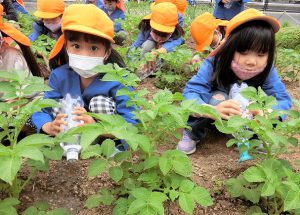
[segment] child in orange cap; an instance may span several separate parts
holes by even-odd
[[[142,21],[139,24],[140,32],[136,41],[132,45],[130,49],[135,48],[141,48],[141,56],[143,57],[146,53],[151,52],[153,57],[152,61],[148,62],[147,65],[143,66],[141,73],[138,74],[141,79],[145,78],[155,71],[156,67],[156,57],[158,53],[166,53],[172,51],[176,46],[180,46],[184,41],[182,37],[184,34],[182,27],[178,23],[178,18],[177,9],[175,5],[169,2],[165,2],[153,6],[152,13],[144,17]]]
[[[279,22],[274,18],[254,9],[249,9],[242,12],[229,21],[225,37],[227,39],[217,49],[215,55],[206,59],[202,64],[197,74],[188,81],[183,91],[183,96],[187,99],[194,100],[200,104],[210,105],[215,108],[222,118],[226,120],[235,115],[250,116],[261,114],[261,111],[248,111],[247,106],[251,101],[246,100],[240,93],[240,90],[248,86],[259,87],[269,96],[274,96],[277,101],[277,105],[273,105],[273,109],[282,110],[286,110],[290,109],[292,104],[291,99],[287,92],[274,67],[275,49],[275,33],[279,31],[280,26]],[[187,122],[191,129],[184,131],[182,139],[178,144],[177,148],[187,154],[195,152],[197,143],[205,136],[205,128],[211,127],[213,120],[205,116],[191,115]],[[241,156],[240,161],[243,161],[252,158],[248,156],[246,158]]]
[[[244,4],[252,0],[216,0],[215,8],[214,11],[213,15],[218,19],[226,20],[230,20],[236,15],[244,10]]]
[[[9,0],[0,0],[0,2],[4,9],[3,10],[2,14],[0,14],[4,18],[8,20],[12,20],[17,22],[18,20],[18,16],[14,8],[13,3]]]
[[[88,112],[110,114],[120,114],[127,122],[135,124],[136,122],[133,116],[134,107],[126,105],[128,100],[128,96],[118,96],[116,92],[124,86],[116,81],[102,81],[103,74],[92,71],[96,66],[111,63],[117,64],[121,67],[126,67],[121,57],[112,47],[114,32],[113,27],[113,23],[105,13],[94,5],[90,4],[73,4],[66,8],[65,12],[62,18],[62,35],[58,40],[50,54],[50,64],[54,69],[49,78],[49,86],[54,90],[45,92],[44,98],[49,98],[57,100],[64,98],[68,93],[73,97],[79,97],[84,103],[83,107],[74,107],[72,114],[77,115],[73,120],[82,121],[82,124],[88,124],[95,123],[95,119],[85,113]],[[64,120],[66,114],[47,109],[42,112],[33,113],[32,119],[37,128],[38,132],[42,131],[50,135],[56,136],[67,124]]]
[[[29,37],[30,41],[34,41],[42,34],[50,36],[51,38],[58,39],[61,34],[61,19],[64,12],[64,1],[62,0],[37,0],[37,11],[33,12],[35,13],[33,14],[41,20],[34,22],[33,27],[33,31]]]
[[[126,39],[127,33],[122,29],[121,24],[121,23],[114,20],[118,19],[125,20],[125,8],[123,2],[123,0],[104,0],[104,5],[100,6],[100,10],[101,8],[110,18],[114,23],[114,31],[116,34],[114,38],[115,41],[117,45],[123,45],[124,40]]]
[[[178,13],[182,16],[184,15],[187,5],[187,1],[185,0],[155,0],[154,3],[152,3],[150,7],[151,7],[151,10],[153,6],[159,4],[159,3],[168,2],[172,3],[177,7]]]
[[[30,40],[18,30],[8,23],[4,23],[1,15],[0,18],[0,70],[10,71],[11,70],[17,70],[26,72],[29,75],[41,76],[39,67],[30,48]],[[14,40],[18,45],[20,47],[21,51],[15,48],[10,46],[5,42],[6,38],[10,38]],[[0,14],[2,14],[4,6],[0,5]]]

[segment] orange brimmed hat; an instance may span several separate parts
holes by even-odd
[[[204,51],[204,48],[210,45],[213,39],[214,32],[221,20],[216,19],[213,15],[207,12],[205,12],[205,13],[195,18],[192,22],[190,28],[191,35],[194,40],[196,44],[196,50],[200,52]]]
[[[63,14],[64,12],[65,5],[63,0],[37,0],[37,9],[34,13],[35,16],[40,18],[44,18],[48,19],[55,18]]]
[[[175,28],[178,23],[178,15],[176,6],[173,4],[168,2],[164,2],[153,6],[152,11],[152,13],[147,15],[142,19],[150,19],[150,27],[154,29],[161,32],[171,33],[174,32]]]
[[[155,2],[150,5],[151,10],[155,4],[156,5],[160,3],[167,2],[173,3],[177,8],[178,12],[182,15],[183,15],[187,6],[187,0],[155,0]]]
[[[259,20],[264,21],[270,24],[273,28],[275,33],[279,31],[280,27],[280,24],[274,17],[268,16],[257,10],[252,8],[243,11],[231,19],[228,23],[225,37],[229,37],[227,36],[235,29],[241,25],[250,21]]]
[[[29,38],[25,36],[25,35],[8,23],[4,23],[3,20],[2,15],[0,18],[0,28],[1,32],[5,33],[7,35],[17,42],[22,44],[26,46],[30,46],[31,43],[30,42]],[[3,11],[4,9],[2,5],[0,5],[0,14],[3,14]]]
[[[113,36],[114,38],[114,27],[113,23],[109,17],[103,11],[92,4],[73,4],[67,7],[62,18],[62,24],[61,28],[63,33],[67,30],[69,30],[89,34],[101,37],[106,39],[114,43]],[[58,40],[55,45],[52,51],[51,51],[49,59],[53,58],[60,52],[63,47],[64,43],[64,33]]]

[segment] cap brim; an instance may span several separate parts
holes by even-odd
[[[142,18],[142,20],[147,20],[151,19],[151,13],[147,15]]]
[[[31,43],[28,37],[26,37],[23,33],[16,29],[12,26],[7,23],[2,23],[2,25],[0,27],[1,31],[3,32],[14,40],[26,46],[30,46],[31,44]]]
[[[157,23],[152,20],[150,20],[150,24],[151,28],[155,29],[156,30],[161,32],[170,33],[174,32],[175,28],[175,26],[168,26],[162,25]]]
[[[89,34],[101,37],[106,39],[113,43],[115,42],[110,36],[101,32],[100,31],[90,27],[81,25],[67,25],[69,26],[62,29],[63,31],[67,30],[71,30],[75,31]]]
[[[35,11],[37,12],[34,12],[34,14],[36,17],[48,19],[55,18],[63,14],[59,13],[52,13],[39,11]]]
[[[53,59],[56,55],[57,56],[62,49],[64,45],[64,35],[61,35],[55,44],[53,48],[50,53],[49,58],[49,60]]]
[[[256,17],[249,18],[243,21],[236,23],[229,29],[228,28],[226,34],[225,38],[226,37],[236,28],[241,25],[250,21],[259,20],[265,21],[265,22],[269,23],[272,27],[275,33],[279,31],[280,27],[280,24],[277,19],[274,18],[269,16],[254,16]]]
[[[213,35],[211,34],[210,34],[205,41],[200,44],[197,44],[196,42],[196,50],[200,52],[203,52],[205,47],[211,46],[210,45],[213,39]]]

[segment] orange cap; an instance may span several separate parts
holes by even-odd
[[[196,44],[196,50],[200,52],[202,52],[206,46],[210,46],[211,43],[213,39],[214,32],[217,27],[218,23],[220,23],[220,21],[216,19],[213,15],[207,12],[205,12],[205,13],[195,18],[192,22],[190,28],[191,35],[194,40]]]
[[[183,15],[187,6],[187,1],[185,0],[155,0],[155,2],[150,5],[151,10],[155,4],[156,5],[160,3],[167,2],[173,3],[177,8],[178,12],[182,15]]]
[[[239,26],[250,21],[257,20],[259,20],[267,22],[272,26],[275,32],[275,33],[279,31],[280,27],[280,24],[274,17],[268,16],[257,10],[252,8],[243,11],[231,19],[228,23],[225,37],[229,37],[227,36],[235,29]]]
[[[124,13],[125,11],[125,6],[123,0],[118,0],[117,5],[116,3],[116,7],[123,11]]]
[[[66,8],[65,12],[62,18],[62,25],[61,27],[63,32],[66,30],[70,30],[93,35],[101,37],[106,39],[114,43],[113,36],[114,38],[114,28],[113,23],[109,17],[103,11],[92,4],[72,4]],[[53,58],[60,52],[63,47],[64,43],[64,34],[58,40],[55,45],[52,51],[51,51],[49,59]]]
[[[21,32],[8,23],[4,23],[3,20],[2,15],[0,18],[0,28],[1,32],[5,33],[7,35],[17,42],[22,44],[26,46],[30,46],[31,43],[30,42],[29,38],[27,37]],[[4,8],[3,7],[0,3],[0,14],[4,14],[3,13]]]
[[[62,0],[37,0],[37,11],[34,12],[34,15],[40,18],[44,18],[48,19],[57,17],[63,14],[64,12],[64,1]]]
[[[25,4],[24,4],[23,0],[16,0],[16,2],[20,5],[25,8]]]
[[[159,4],[154,5],[152,9],[152,13],[147,15],[142,19],[150,19],[150,26],[154,29],[161,32],[171,33],[174,32],[175,28],[178,23],[178,15],[176,6],[173,4],[168,2],[164,2]]]

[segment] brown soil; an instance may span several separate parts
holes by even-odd
[[[49,203],[52,208],[62,207],[68,210],[72,214],[83,215],[108,214],[112,214],[112,207],[102,206],[92,209],[88,209],[84,207],[85,201],[89,196],[95,193],[103,186],[113,186],[106,175],[92,179],[87,177],[87,171],[90,161],[84,161],[83,160],[73,163],[69,163],[65,161],[52,161],[49,172],[45,173],[40,172],[32,181],[21,194],[20,198],[21,202],[20,211],[33,204],[34,202],[43,200]],[[193,166],[193,175],[192,177],[197,184],[206,188],[209,190],[214,200],[214,205],[208,208],[204,209],[199,206],[195,209],[194,214],[198,215],[203,214],[218,215],[222,214],[227,215],[240,215],[245,214],[246,207],[249,207],[248,203],[241,200],[232,200],[226,192],[224,188],[224,183],[228,178],[236,176],[254,162],[237,163],[238,153],[234,148],[227,148],[225,144],[228,138],[224,135],[212,131],[198,146],[196,153],[190,156]],[[165,213],[171,215],[184,214],[179,208],[176,203],[167,203],[165,206]],[[300,98],[299,92],[300,88],[299,82],[294,83],[286,83],[289,93],[296,99]],[[144,80],[140,88],[147,88],[153,95],[157,90],[153,84],[155,79]],[[300,158],[300,148],[291,148],[291,153],[282,157],[292,161]],[[164,146],[161,150],[171,149],[175,147],[176,143],[172,143]],[[22,171],[21,175],[26,175],[26,170]]]

